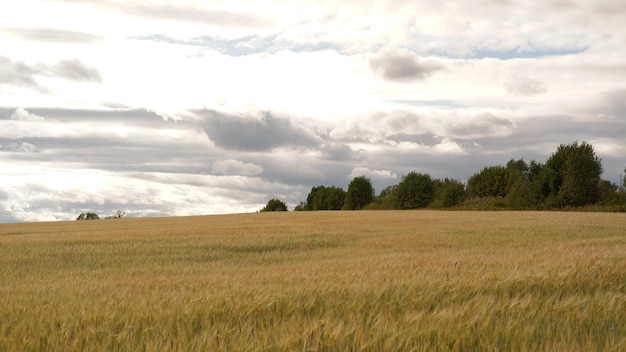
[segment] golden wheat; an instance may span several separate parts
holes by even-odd
[[[626,349],[626,218],[623,214],[531,212],[345,211],[329,212],[260,213],[236,215],[0,225],[0,351],[109,351],[256,351],[507,350],[552,350],[620,351]]]

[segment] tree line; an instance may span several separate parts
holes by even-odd
[[[446,208],[481,209],[545,210],[594,206],[613,211],[626,211],[626,179],[619,186],[607,180],[600,179],[603,169],[601,161],[591,144],[575,142],[571,144],[561,144],[545,163],[511,159],[506,165],[485,167],[471,176],[466,184],[456,179],[434,179],[427,173],[411,172],[404,176],[398,184],[387,187],[376,196],[369,177],[361,176],[355,177],[350,183],[346,191],[336,186],[316,186],[311,189],[305,201],[295,207],[295,211],[330,210]],[[286,204],[277,199],[272,199],[262,211],[287,210]],[[280,208],[276,208],[274,204],[283,204]]]

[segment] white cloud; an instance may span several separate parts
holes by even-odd
[[[397,179],[397,175],[391,171],[387,170],[379,170],[375,169],[373,170],[366,167],[354,167],[348,177],[349,180],[359,176],[365,176],[373,180],[393,180]]]
[[[12,114],[10,117],[12,120],[29,121],[43,121],[46,120],[42,117],[32,113],[29,113],[26,109],[22,108],[17,108]]]
[[[443,138],[440,142],[432,147],[433,150],[439,154],[460,155],[467,154],[466,150],[462,147],[456,142],[449,138]]]
[[[252,163],[244,163],[244,162],[232,159],[228,159],[226,160],[218,160],[214,162],[212,168],[212,172],[216,174],[227,175],[255,176],[263,173],[263,167],[259,165]]]
[[[504,80],[504,86],[510,93],[524,95],[533,95],[545,93],[547,90],[545,83],[539,80],[524,76],[513,75]]]

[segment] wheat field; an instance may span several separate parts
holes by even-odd
[[[334,212],[291,212],[168,218],[156,218],[0,225],[0,351],[496,351],[626,351],[626,214],[555,212],[338,211]]]

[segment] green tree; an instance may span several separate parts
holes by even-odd
[[[509,179],[511,171],[505,167],[499,166],[494,166],[490,167],[485,167],[479,172],[470,177],[468,181],[467,192],[470,197],[505,197],[507,193],[507,189],[510,181]]]
[[[508,162],[506,167],[508,174],[506,177],[506,202],[512,209],[535,209],[540,202],[540,187],[537,181],[544,165],[532,159],[530,163],[526,163],[523,159],[518,160],[512,160]]]
[[[317,210],[316,198],[317,196],[318,191],[325,186],[315,186],[311,188],[311,190],[307,196],[305,207],[305,210],[309,210],[309,211],[313,210]]]
[[[331,210],[340,210],[344,206],[346,195],[346,191],[339,187],[335,186],[326,187],[325,193],[326,197],[325,202],[326,200],[326,209]]]
[[[338,210],[343,207],[346,193],[342,188],[334,186],[326,187],[328,186],[314,186],[311,190],[307,197],[306,203],[304,206],[304,210]]]
[[[358,176],[353,179],[348,186],[348,190],[346,194],[345,201],[343,209],[350,210],[357,210],[362,208],[373,201],[375,192],[370,180],[370,179],[364,176]]]
[[[77,220],[97,220],[101,218],[97,215],[97,214],[89,212],[85,213],[81,213],[76,219]]]
[[[608,180],[601,180],[599,188],[600,192],[599,202],[606,204],[610,204],[616,202],[618,199],[619,195],[618,191],[619,187],[615,184]]]
[[[278,199],[273,199],[269,200],[265,207],[260,210],[261,212],[282,211],[288,211],[287,206],[285,203]]]
[[[377,209],[392,209],[394,208],[393,199],[393,191],[396,187],[396,185],[390,185],[381,191],[379,195],[375,197],[374,202],[377,203]]]
[[[428,174],[424,174],[413,172],[411,172],[403,177],[401,181],[394,190],[393,198],[395,207],[399,209],[414,209],[427,207],[433,199],[434,195],[434,188],[432,179]]]
[[[579,206],[596,203],[600,198],[600,177],[603,171],[601,160],[596,155],[593,146],[585,142],[581,144],[575,143],[567,145],[561,144],[546,162],[542,174],[542,194],[545,198],[544,202],[548,207]]]
[[[463,183],[457,180],[445,178],[444,180],[438,179],[433,181],[434,193],[435,195],[433,203],[433,206],[442,207],[451,207],[456,205],[463,201],[465,197],[465,187]]]
[[[473,175],[468,181],[467,192],[470,197],[491,198],[505,198],[505,204],[516,209],[524,209],[535,208],[540,202],[543,197],[541,192],[542,187],[538,180],[542,178],[543,165],[533,160],[529,163],[522,159],[517,160],[512,159],[504,166],[495,166],[483,168],[480,172]]]

